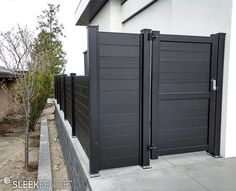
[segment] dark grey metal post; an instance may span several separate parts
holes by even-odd
[[[211,35],[212,42],[211,63],[211,80],[215,80],[216,82],[217,89],[214,91],[211,86],[210,106],[209,125],[209,144],[207,152],[216,157],[219,157],[220,153],[220,137],[221,121],[222,99],[223,74],[224,51],[225,35],[226,34],[221,33],[217,33],[219,34],[215,34]]]
[[[84,75],[87,75],[85,76],[89,75],[89,67],[87,59],[87,51],[85,51],[83,52],[84,56]]]
[[[63,105],[64,112],[63,110],[64,114],[64,119],[67,119],[66,103],[66,76],[68,75],[64,74],[63,77],[63,81],[64,87],[63,85],[64,90],[63,88],[64,94],[64,104],[63,102],[64,106]]]
[[[57,80],[57,104],[59,104],[59,97],[60,99],[59,94],[59,89],[60,91],[59,86],[59,76],[58,74],[56,78]]]
[[[153,31],[151,36],[152,40],[152,69],[151,67],[152,78],[151,82],[152,86],[152,95],[151,114],[151,144],[150,149],[151,147],[151,159],[157,159],[158,157],[158,151],[159,133],[158,129],[159,125],[159,93],[160,69],[160,32],[158,31]]]
[[[217,85],[216,104],[216,113],[215,137],[215,142],[214,155],[216,156],[220,156],[220,141],[221,127],[221,123],[222,105],[222,101],[223,83],[223,77],[224,63],[224,59],[225,41],[225,33],[219,33],[217,34],[218,38],[218,52],[217,71]]]
[[[62,76],[60,75],[58,76],[59,86],[59,107],[61,111],[61,104],[62,102],[61,103],[62,98],[61,91],[62,86],[61,85],[61,80]]]
[[[57,84],[56,83],[57,87],[57,104],[59,101],[58,102],[59,98],[59,76],[57,74],[56,78]]]
[[[56,76],[54,74],[54,98],[57,99],[56,96],[57,98],[56,93]]]
[[[151,33],[151,29],[143,29],[141,32],[141,63],[140,61],[141,67],[141,73],[142,71],[141,78],[142,85],[141,90],[142,98],[141,103],[142,101],[142,107],[141,111],[142,115],[141,128],[141,158],[141,163],[140,165],[144,168],[150,168],[150,152],[149,148],[150,144],[150,121],[151,123],[150,115],[151,95],[151,87],[150,83],[151,75],[151,42],[149,39]]]
[[[209,119],[209,140],[207,152],[208,152],[213,155],[214,155],[215,137],[215,115],[216,109],[215,105],[216,99],[216,91],[212,91],[212,87],[211,86],[210,89],[210,101],[209,108],[210,106]],[[211,35],[212,42],[211,55],[211,69],[210,74],[211,72],[210,79],[211,77],[210,81],[214,79],[215,81],[217,77],[217,66],[218,48],[218,39],[217,35],[213,34],[215,35]],[[212,84],[210,85],[212,86]]]
[[[98,42],[98,26],[89,26],[88,29],[88,61],[90,67],[89,68],[89,91],[90,97],[89,95],[90,101],[90,172],[91,176],[98,176],[99,168],[99,120],[98,116],[99,110],[99,82],[98,84],[99,76],[99,57],[98,53],[99,53],[98,47],[99,49]]]
[[[75,73],[72,73],[70,74],[71,78],[71,110],[72,122],[71,127],[72,125],[72,136],[76,136],[75,123],[75,97],[74,93],[75,95],[74,86],[74,79],[76,75]]]

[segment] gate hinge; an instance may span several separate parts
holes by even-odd
[[[154,149],[158,149],[158,147],[156,146],[151,145],[147,145],[147,151],[153,150]]]
[[[158,38],[158,33],[154,32],[150,32],[152,33],[149,33],[148,38],[149,41],[154,40]]]

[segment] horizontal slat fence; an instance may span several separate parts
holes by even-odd
[[[155,160],[160,155],[194,151],[191,146],[199,146],[197,150],[206,150],[210,153],[219,153],[220,120],[221,108],[221,91],[218,93],[210,91],[211,79],[217,79],[218,74],[222,84],[222,75],[220,71],[212,76],[212,69],[217,70],[217,59],[221,59],[220,68],[223,61],[223,45],[224,35],[208,37],[170,35],[164,35],[149,29],[142,30],[140,34],[99,32],[97,26],[88,26],[88,51],[84,52],[85,70],[85,76],[78,76],[74,74],[70,76],[62,75],[55,76],[55,95],[57,102],[64,113],[65,119],[69,121],[72,128],[72,135],[78,138],[89,159],[90,173],[94,176],[98,175],[99,170],[134,165],[140,165],[146,168],[150,165],[150,157]],[[221,42],[221,54],[218,58],[218,44],[217,37]],[[180,151],[175,148],[185,148]],[[219,118],[216,123],[215,115]],[[214,48],[215,55],[211,55]],[[171,148],[173,152],[169,152]]]
[[[72,136],[76,136],[79,140],[89,159],[90,157],[90,127],[89,94],[89,83],[88,76],[75,76],[75,74],[71,74],[71,76],[63,75],[59,75],[55,76],[55,97],[57,102],[60,106],[60,108],[64,113],[65,118],[70,124],[72,128]]]
[[[75,109],[75,133],[83,147],[87,155],[90,156],[90,127],[89,129],[90,124],[90,120],[89,103],[89,94],[88,77],[86,76],[76,76],[75,79],[74,83],[75,103],[74,101]]]

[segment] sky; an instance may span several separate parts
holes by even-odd
[[[84,72],[84,60],[83,53],[87,48],[87,32],[86,27],[75,26],[76,21],[75,16],[75,11],[78,4],[79,0],[25,0],[1,0],[0,11],[0,31],[2,32],[7,31],[19,24],[23,26],[27,25],[28,29],[35,30],[37,25],[37,16],[41,14],[42,10],[47,8],[47,3],[60,4],[60,11],[58,15],[59,21],[63,24],[65,28],[64,32],[66,36],[63,40],[63,45],[67,55],[66,73],[68,74],[73,72],[83,76]]]

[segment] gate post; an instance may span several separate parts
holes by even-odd
[[[74,88],[74,79],[76,75],[75,73],[72,73],[70,74],[71,78],[71,110],[72,122],[71,127],[72,125],[72,137],[76,136],[75,127],[75,103]]]
[[[90,171],[91,177],[99,176],[99,159],[100,155],[99,150],[99,119],[98,115],[99,111],[99,82],[98,84],[99,76],[99,52],[98,47],[99,49],[98,41],[99,39],[98,34],[99,34],[98,30],[98,26],[88,26],[88,53],[89,73],[89,84],[90,112]]]
[[[209,123],[210,124],[209,129],[209,144],[207,152],[208,152],[215,157],[219,157],[220,155],[220,142],[221,120],[222,101],[223,77],[223,73],[224,55],[225,37],[225,33],[218,33],[216,34],[212,34],[211,37],[212,41],[211,64],[212,65],[211,72],[211,81],[212,79],[216,80],[216,84],[217,90],[215,91],[211,91],[210,115]]]
[[[222,101],[223,83],[223,77],[224,63],[224,59],[225,41],[225,33],[218,33],[219,44],[218,53],[217,73],[217,85],[218,89],[216,97],[216,122],[215,141],[215,147],[214,152],[216,156],[220,156],[220,146],[221,128],[221,121],[222,105]]]
[[[158,157],[158,149],[159,135],[158,137],[159,132],[158,127],[159,129],[159,120],[158,122],[159,116],[159,86],[160,72],[159,74],[160,66],[160,32],[158,31],[153,31],[152,34],[152,48],[151,52],[152,56],[151,55],[152,61],[151,59],[152,64],[151,73],[152,78],[151,82],[152,90],[151,115],[151,144],[150,148],[152,148],[151,151],[151,159],[157,159]]]
[[[149,29],[145,29],[141,30],[141,41],[140,45],[141,49],[140,54],[140,85],[141,83],[140,92],[140,115],[141,113],[140,120],[140,136],[141,140],[140,151],[141,151],[140,164],[143,168],[150,168],[150,152],[149,148],[150,144],[150,129],[151,115],[150,117],[151,111],[151,88],[150,84],[151,76],[151,42],[149,38],[150,38],[151,30]]]

